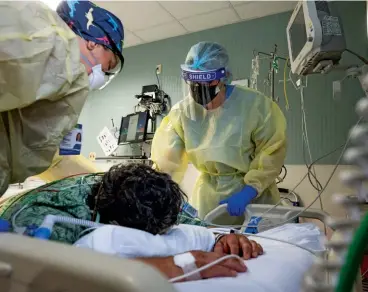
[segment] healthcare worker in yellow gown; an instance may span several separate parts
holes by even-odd
[[[275,181],[283,165],[286,153],[286,122],[283,114],[277,104],[259,92],[246,88],[230,85],[229,58],[226,50],[220,44],[208,42],[200,42],[190,49],[182,69],[182,76],[188,89],[188,95],[180,102],[174,106],[155,133],[152,146],[152,158],[155,168],[170,174],[175,181],[181,182],[190,161],[200,173],[190,202],[198,211],[200,219],[220,204],[227,204],[228,216],[221,218],[221,223],[232,224],[239,222],[248,204],[252,202],[267,204],[276,204],[280,198]]]
[[[114,14],[88,1],[61,1],[56,11],[53,11],[40,1],[0,1],[0,197],[7,189],[9,183],[23,182],[26,178],[43,172],[51,165],[63,137],[75,127],[89,91],[102,88],[122,69],[124,61],[122,53],[123,48],[124,32],[122,23]]]

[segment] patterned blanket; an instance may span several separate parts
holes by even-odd
[[[91,220],[92,216],[92,212],[86,204],[86,199],[91,193],[92,185],[99,180],[99,176],[95,174],[85,175],[62,179],[45,185],[25,193],[13,196],[0,203],[0,218],[10,221],[14,232],[26,234],[32,236],[35,230],[42,222],[46,215],[50,214],[55,215],[71,217],[80,219]],[[85,228],[80,226],[61,223],[56,223],[53,229],[51,240],[72,244],[79,239]],[[192,217],[188,214],[183,212],[178,215],[178,224],[185,224],[205,226],[207,225],[200,220]]]

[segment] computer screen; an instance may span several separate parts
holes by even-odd
[[[148,112],[138,112],[140,113],[132,114],[122,118],[120,130],[119,140],[119,144],[124,143],[135,143],[144,142],[146,139],[147,132],[148,116]]]
[[[306,27],[305,22],[304,16],[303,5],[301,5],[297,14],[289,30],[291,47],[293,61],[297,58],[299,54],[304,47],[307,41]]]

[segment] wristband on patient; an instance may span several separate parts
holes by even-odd
[[[198,269],[195,263],[195,259],[193,255],[189,252],[185,253],[174,256],[173,260],[174,260],[175,265],[179,267],[183,270],[184,274],[184,275],[194,271]],[[201,277],[200,273],[195,273],[195,274],[188,277],[186,278],[190,281],[200,280],[202,278]]]
[[[224,234],[219,234],[215,235],[215,246],[221,239],[222,238],[226,235]]]

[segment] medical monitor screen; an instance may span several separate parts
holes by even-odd
[[[304,16],[303,5],[301,5],[299,10],[289,30],[289,34],[291,46],[293,62],[297,57],[305,45],[307,41],[306,27],[305,22]]]
[[[144,142],[146,139],[147,130],[148,116],[147,112],[141,112],[136,114],[132,114],[122,118],[121,126],[120,129],[119,144],[124,143],[135,143]]]

